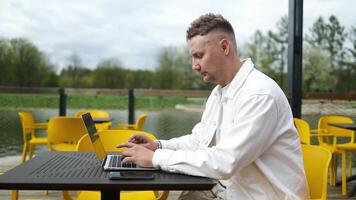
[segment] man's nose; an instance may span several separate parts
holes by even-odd
[[[193,70],[199,71],[201,67],[200,66],[199,64],[193,64],[192,67]]]

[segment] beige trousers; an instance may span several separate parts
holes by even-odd
[[[218,183],[211,189],[213,190],[205,191],[182,191],[178,199],[181,200],[225,200],[226,198],[226,189],[223,187]]]

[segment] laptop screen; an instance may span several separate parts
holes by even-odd
[[[90,113],[86,113],[81,116],[81,117],[84,123],[91,142],[95,152],[98,158],[101,160],[105,158],[106,154],[104,147],[97,133],[97,129],[96,128],[93,120]]]
[[[84,122],[88,133],[93,144],[97,139],[98,139],[98,138],[97,134],[96,136],[97,130],[96,128],[93,120],[90,113],[86,113],[82,115],[82,118]]]

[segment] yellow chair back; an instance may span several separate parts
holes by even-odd
[[[49,147],[51,150],[64,151],[74,151],[76,150],[76,146],[80,138],[84,135],[86,135],[86,129],[84,124],[81,118],[75,117],[53,117],[55,118],[51,118],[48,124],[48,139]]]
[[[144,124],[147,117],[147,113],[143,113],[139,115],[136,121],[136,130],[143,130]]]
[[[302,145],[302,149],[304,162],[304,166],[308,184],[309,188],[310,196],[311,199],[327,199],[328,181],[328,170],[332,155],[330,151],[325,148],[320,146],[310,145]]]
[[[300,138],[301,143],[304,144],[310,145],[310,127],[308,123],[304,120],[298,118],[294,118],[294,123],[295,125]]]
[[[75,113],[74,117],[81,117],[81,115],[89,112],[91,114],[92,118],[110,118],[110,114],[108,112],[101,110],[82,110]],[[111,122],[106,122],[102,123],[96,123],[95,125],[98,131],[101,131],[110,129],[112,124]]]
[[[354,134],[352,130],[350,130],[339,128],[328,124],[333,123],[337,123],[352,124],[353,122],[354,121],[350,118],[345,116],[324,116],[319,119],[318,126],[319,131],[320,131],[326,134],[332,134],[337,137],[348,137],[350,138],[350,142],[354,143]],[[322,137],[318,137],[319,141],[320,144],[326,143],[324,142]],[[330,141],[327,142],[330,144]]]
[[[19,112],[18,114],[21,122],[23,139],[24,143],[23,146],[21,162],[23,163],[26,161],[27,153],[29,153],[29,158],[31,159],[33,155],[36,146],[39,145],[47,145],[48,142],[47,137],[36,137],[35,131],[38,129],[43,129],[44,131],[47,127],[47,123],[36,123],[32,114],[28,112]]]
[[[28,134],[31,134],[31,137],[35,137],[35,133],[34,126],[35,122],[34,118],[32,114],[28,112],[18,112],[18,113],[22,127],[23,137],[24,137],[24,141],[27,141],[29,138]]]
[[[116,127],[116,129],[122,129],[139,130],[143,130],[144,124],[147,117],[147,113],[143,113],[139,115],[136,120],[135,124],[118,124]]]
[[[101,110],[81,110],[76,113],[75,114],[76,117],[81,117],[81,115],[89,112],[93,118],[110,118],[110,114],[108,112]]]
[[[147,132],[134,130],[106,130],[104,131],[98,133],[98,134],[106,152],[115,151],[120,151],[124,150],[120,148],[116,148],[117,144],[127,142],[130,137],[134,134],[143,134],[147,135],[150,139],[156,140],[156,137],[152,134]],[[83,136],[82,137],[78,142],[77,149],[79,151],[92,151],[94,150],[92,144],[88,135],[87,134]]]

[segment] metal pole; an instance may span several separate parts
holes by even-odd
[[[135,122],[135,102],[134,89],[129,89],[128,94],[128,123],[130,124],[134,124]]]
[[[291,107],[293,112],[293,116],[299,118],[301,117],[302,89],[302,64],[303,30],[303,0],[289,0],[289,15],[288,38],[288,89],[292,97],[289,99]]]
[[[66,116],[66,97],[68,96],[66,96],[64,88],[60,88],[59,91],[59,116]]]

